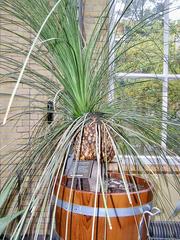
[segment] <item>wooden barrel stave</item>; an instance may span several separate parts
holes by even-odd
[[[112,230],[110,230],[106,218],[97,216],[95,219],[94,240],[104,240],[102,239],[111,240],[138,240],[138,228],[140,220],[141,220],[142,214],[139,214],[134,216],[121,216],[111,217]],[[93,221],[93,216],[89,216],[82,214],[71,212],[72,210],[69,212],[68,223],[68,229],[67,240],[91,240],[92,227]],[[62,185],[59,194],[58,199],[62,201],[59,208],[57,205],[56,216],[56,229],[61,238],[65,240],[65,234],[67,214],[67,210],[63,209],[61,204],[65,202],[68,204],[69,200],[70,188],[68,188],[64,185]],[[130,213],[132,209],[128,199],[127,194],[123,193],[111,193],[107,195],[107,203],[108,209],[120,209],[120,214],[122,209],[127,209]],[[81,191],[73,189],[72,192],[72,206],[76,205],[79,206],[87,206],[87,209],[93,210],[92,209],[94,206],[95,193],[91,192]],[[135,208],[139,209],[139,205],[146,205],[152,202],[152,191],[146,183],[145,189],[139,192],[139,196],[135,193],[131,193],[132,204]],[[104,209],[104,204],[103,199],[101,194],[99,192],[97,199],[97,208]],[[143,230],[144,234],[144,240],[146,239],[146,231],[145,226]],[[142,183],[143,179],[139,178],[136,178],[137,182]],[[139,197],[142,203],[140,204]],[[57,191],[55,188],[55,195]],[[104,235],[106,236],[104,239]]]

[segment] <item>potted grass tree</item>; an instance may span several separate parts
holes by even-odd
[[[14,213],[15,214],[11,214],[4,216],[5,214],[6,213],[2,211],[1,213],[0,222],[0,235],[2,234],[10,222],[11,222],[23,213],[23,211]],[[9,195],[10,195],[14,188],[14,181],[9,181],[11,182],[7,182],[6,185],[5,185],[3,190],[0,195],[0,209],[4,210],[3,209],[3,203],[4,205],[6,201]]]
[[[162,13],[157,13],[132,26],[114,45],[113,49],[109,49],[109,42],[118,24],[131,5],[133,0],[126,3],[114,26],[108,34],[104,30],[113,7],[113,1],[107,4],[99,17],[89,40],[86,41],[79,26],[77,14],[77,1],[60,0],[54,1],[38,0],[7,0],[0,3],[0,10],[4,13],[1,17],[2,30],[23,41],[23,45],[15,42],[8,44],[8,39],[2,40],[3,51],[1,85],[12,83],[16,84],[10,96],[9,103],[5,112],[5,116],[2,125],[6,124],[14,99],[21,84],[25,85],[41,94],[46,95],[51,101],[49,125],[46,116],[46,104],[41,108],[42,99],[36,95],[36,103],[29,112],[41,112],[42,118],[34,125],[30,142],[11,155],[6,156],[12,169],[10,176],[17,194],[8,196],[12,202],[17,203],[20,210],[25,209],[20,217],[5,230],[11,233],[11,239],[24,239],[26,235],[30,233],[32,239],[37,239],[41,232],[41,224],[44,218],[48,219],[44,224],[43,235],[49,234],[52,239],[54,227],[62,239],[130,239],[147,238],[148,226],[148,214],[152,209],[153,194],[161,192],[159,196],[159,201],[169,209],[172,204],[167,200],[164,204],[166,193],[160,189],[162,184],[156,173],[157,169],[160,174],[164,172],[163,162],[168,165],[175,181],[169,183],[165,175],[162,175],[168,189],[170,183],[178,193],[179,179],[175,170],[171,166],[167,155],[171,155],[175,165],[174,152],[161,148],[161,112],[155,112],[151,115],[146,115],[146,110],[140,111],[135,107],[136,103],[115,93],[113,98],[109,99],[110,94],[121,87],[108,80],[115,77],[122,54],[132,48],[129,44],[128,40],[147,24],[156,18]],[[155,170],[144,164],[137,149],[133,144],[132,136],[148,150],[150,146],[152,150],[149,155],[153,156],[149,161],[153,164],[159,163]],[[116,161],[118,173],[111,172],[109,166],[112,161]],[[18,26],[26,32],[26,34],[10,29],[9,24]],[[169,132],[178,127],[178,122],[174,123],[168,120]],[[11,120],[28,113],[27,111],[10,116]],[[15,54],[24,58],[23,65],[20,59],[16,59],[10,54]],[[34,186],[30,197],[28,193],[29,187],[28,182]],[[33,68],[27,63],[31,60],[37,66]],[[116,63],[117,67],[110,71],[111,66]],[[110,61],[112,54],[116,54],[114,60]],[[39,65],[45,74],[37,70]],[[21,176],[21,182],[17,176],[17,171]],[[18,157],[18,164],[12,164]],[[14,210],[18,207],[14,204]]]

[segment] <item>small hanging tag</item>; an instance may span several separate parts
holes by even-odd
[[[93,164],[94,161],[88,160],[89,161],[82,160],[84,161],[78,161],[74,160],[72,163],[72,164],[68,170],[67,175],[70,178],[74,177],[72,176],[79,178],[90,178],[91,176]]]

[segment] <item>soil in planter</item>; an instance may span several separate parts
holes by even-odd
[[[122,179],[119,179],[110,177],[106,180],[104,180],[104,190],[108,193],[122,193],[126,192],[125,185]],[[86,179],[78,178],[74,178],[73,189],[87,191],[95,192],[96,184],[96,179],[92,178]],[[133,182],[129,182],[127,183],[129,191],[132,192],[140,191],[146,188],[146,186],[141,184],[131,183]],[[66,186],[69,188],[71,188],[72,180],[71,178],[68,178],[66,182]]]
[[[108,188],[108,192],[111,193],[121,193],[126,192],[125,185],[122,179],[109,178],[105,183],[105,186],[107,183]],[[142,190],[146,187],[145,186],[140,184],[130,183],[132,182],[127,182],[128,188],[130,192],[134,192]]]

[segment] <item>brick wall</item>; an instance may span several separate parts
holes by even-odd
[[[32,106],[37,104],[35,100],[36,96],[39,100],[40,93],[35,90],[30,88],[23,84],[20,84],[17,94],[15,98],[9,115],[7,124],[0,127],[0,189],[7,177],[12,170],[13,167],[18,163],[18,159],[12,163],[10,167],[6,168],[9,164],[10,159],[8,153],[11,152],[11,154],[14,150],[27,144],[31,145],[30,139],[32,128],[37,121],[42,117],[42,113],[31,113]],[[105,5],[106,0],[84,0],[84,23],[85,27],[86,39],[89,39],[90,35],[97,20],[97,18],[100,14]],[[8,84],[0,85],[0,123],[2,123],[7,106],[13,89],[15,85],[13,82]],[[22,41],[21,43],[19,37],[15,38],[10,32],[4,32],[1,27],[0,36],[0,49],[2,53],[7,48],[3,46],[3,42],[8,40],[9,44],[22,44],[25,48],[29,47]],[[28,64],[30,68],[35,69],[41,73],[46,75],[50,74],[43,70],[36,64],[30,60]],[[17,32],[21,32],[25,31],[16,25],[11,25],[9,29]],[[22,112],[23,110],[26,114],[20,115],[18,121],[10,118],[15,114]],[[42,103],[42,107],[46,108],[47,100],[47,96],[41,96]],[[22,64],[24,59],[20,59],[19,56],[15,54],[11,54],[12,58],[20,60]],[[45,215],[42,221],[41,232],[43,232],[43,227],[46,222],[46,218]],[[31,34],[24,32],[26,37],[32,38]],[[7,68],[1,69],[1,73],[7,72]],[[31,194],[32,186],[29,186],[29,194]],[[0,19],[0,25],[4,23]],[[2,17],[4,13],[0,13]]]
[[[17,138],[26,139],[28,136],[31,127],[39,117],[38,115],[32,116],[32,114],[27,114],[22,117],[18,123],[14,126],[12,122],[9,122],[4,126],[0,128],[0,135],[1,133],[0,142],[0,147],[5,145]],[[92,0],[84,0],[84,13],[85,19],[84,17],[85,32],[87,40],[88,40],[91,34],[98,17],[105,6],[106,0],[98,0],[100,1]],[[14,109],[16,113],[23,109],[27,111],[32,106],[33,102],[32,98],[36,96],[37,92],[22,84],[21,83],[17,93],[20,97],[15,97],[15,99],[12,108],[13,111],[11,111],[9,116],[13,116]],[[8,84],[0,86],[0,93],[7,93],[7,95],[0,95],[0,122],[2,122],[4,115],[4,111],[7,107],[10,96],[9,94],[11,93],[14,86],[14,84]],[[20,43],[20,39],[15,39],[10,33],[4,32],[2,29],[0,32],[0,42],[2,43],[5,39],[9,38],[9,43]],[[36,65],[36,67],[32,61],[30,61],[29,64],[30,67],[35,68],[42,73],[42,69]],[[13,25],[14,26],[10,26],[10,30],[20,31],[24,31],[18,27]],[[14,53],[14,59],[20,59]],[[1,44],[1,51],[3,51],[3,47]],[[43,73],[46,75],[49,73],[45,72]],[[24,58],[21,62],[23,63]]]
[[[89,39],[92,32],[95,24],[96,24],[98,18],[101,14],[102,11],[105,7],[107,0],[97,0],[99,1],[93,0],[85,0],[84,3],[84,14],[85,20],[84,18],[85,32],[86,37],[87,41]]]
[[[11,152],[19,146],[21,146],[29,141],[32,126],[40,119],[42,113],[30,114],[31,107],[37,102],[32,98],[36,98],[37,94],[39,97],[39,93],[35,90],[21,84],[19,88],[18,93],[21,97],[16,97],[12,107],[13,112],[11,110],[10,116],[14,113],[19,113],[22,109],[27,112],[21,117],[18,122],[9,119],[8,123],[4,126],[0,126],[0,177],[0,188],[6,179],[7,174],[12,170],[9,168],[2,172],[1,169],[5,167],[7,163],[8,157],[7,153],[11,150]],[[96,24],[97,19],[105,5],[107,0],[84,0],[84,17],[85,35],[87,40],[89,39],[93,29],[95,22]],[[14,85],[12,84],[0,85],[0,92],[5,94],[0,96],[0,122],[2,122],[4,115],[4,111],[7,106],[9,99],[10,95],[5,95],[11,93]],[[14,43],[15,41],[19,42],[19,39],[13,39],[10,33],[6,33],[1,30],[0,35],[0,43],[3,42],[3,39],[8,39]],[[29,67],[38,69],[38,71],[42,72],[42,69],[31,61],[29,63]],[[45,107],[47,100],[46,96],[41,96],[43,101],[42,106]],[[10,28],[16,28],[13,30],[20,31],[24,31],[16,26],[10,26]],[[47,221],[44,217],[42,225],[42,232],[43,230],[43,224]],[[0,44],[0,50],[3,51],[3,46]],[[104,31],[107,32],[107,26],[105,26]],[[49,73],[45,72],[43,73],[47,75]],[[15,60],[18,56],[14,56]],[[30,194],[31,192],[31,186],[30,188]],[[15,162],[11,165],[16,164]],[[28,36],[31,38],[31,35]],[[102,44],[101,42],[98,44]]]

